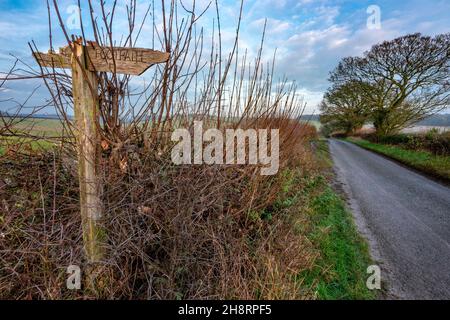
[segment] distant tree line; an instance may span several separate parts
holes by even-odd
[[[321,114],[321,121],[327,131],[345,131],[348,135],[354,132],[368,122],[372,122],[376,130],[377,136],[386,136],[395,133],[411,124],[418,122],[450,106],[450,33],[438,35],[434,37],[424,36],[419,33],[405,36],[375,45],[361,57],[348,57],[343,59],[335,70],[331,72],[329,80],[332,85],[326,93],[320,106]]]

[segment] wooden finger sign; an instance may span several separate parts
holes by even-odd
[[[88,42],[88,46],[84,46],[87,57],[87,67],[90,71],[118,73],[118,74],[141,75],[149,68],[155,64],[164,63],[168,61],[170,54],[165,52],[158,51],[150,49],[118,47],[110,47],[100,46],[94,42]],[[43,67],[64,68],[71,68],[71,58],[72,50],[70,46],[67,47],[61,48],[59,54],[53,52],[45,53],[37,52],[33,54],[39,65]]]
[[[33,55],[36,60],[41,67],[63,68],[71,68],[71,61],[70,56],[67,57],[66,55],[62,54],[57,54],[53,52],[50,51],[49,53],[45,53],[37,52],[33,53]]]
[[[86,47],[90,63],[89,67],[92,71],[109,72],[134,75],[140,75],[153,65],[166,62],[169,58],[169,53],[162,52],[149,49],[116,47],[103,47],[96,44],[91,44]]]

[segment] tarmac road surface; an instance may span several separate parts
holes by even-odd
[[[329,143],[338,181],[346,192],[351,207],[360,230],[369,241],[374,257],[381,266],[382,278],[389,285],[388,297],[406,299],[450,299],[450,188],[445,186],[390,160],[345,141],[331,139]]]

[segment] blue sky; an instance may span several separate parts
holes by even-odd
[[[298,84],[300,92],[308,103],[308,112],[314,112],[328,85],[327,78],[329,73],[343,57],[359,55],[376,43],[410,33],[419,32],[429,35],[450,32],[450,1],[444,0],[378,1],[322,0],[245,0],[244,16],[242,24],[241,45],[247,47],[250,53],[255,53],[260,39],[264,19],[268,18],[268,26],[265,52],[268,59],[277,48],[277,74],[286,76]],[[0,0],[0,72],[6,71],[14,60],[10,54],[20,57],[28,63],[33,64],[27,44],[29,40],[34,40],[42,51],[48,49],[47,20],[47,12],[45,0]],[[233,36],[239,5],[237,1],[219,0],[225,42]],[[1,101],[10,97],[19,98],[27,95],[38,83],[34,81],[27,81],[20,84],[10,84],[0,90],[0,110],[6,108]],[[366,24],[369,17],[367,10],[370,5],[379,6],[381,14],[381,29],[369,29]],[[60,0],[63,18],[70,19],[67,8],[77,2],[73,0]],[[199,22],[209,29],[215,13],[213,9]],[[62,35],[55,31],[55,46],[64,44]],[[34,100],[45,99],[45,91],[42,87]],[[151,43],[143,36],[140,46],[150,47]],[[199,8],[204,7],[210,0],[196,0]],[[140,5],[145,5],[149,1],[139,0]],[[118,25],[124,22],[119,15]],[[122,6],[128,1],[119,0]],[[184,0],[187,5],[191,0]],[[78,30],[71,30],[75,35]]]

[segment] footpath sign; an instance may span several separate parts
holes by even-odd
[[[72,83],[78,156],[78,169],[80,189],[80,211],[82,219],[84,245],[87,257],[90,262],[98,262],[103,259],[104,253],[103,241],[105,234],[98,222],[102,217],[102,211],[101,192],[102,188],[99,177],[100,143],[100,138],[97,125],[99,117],[98,81],[97,72],[109,72],[121,74],[140,75],[153,65],[167,62],[171,54],[148,49],[117,47],[103,47],[91,41],[84,45],[81,38],[62,49],[57,53],[52,52],[46,53],[37,52],[33,54],[40,67],[72,69]]]
[[[162,52],[149,49],[117,47],[108,47],[100,46],[93,42],[89,42],[83,49],[89,59],[86,62],[86,68],[92,72],[114,72],[119,74],[140,75],[153,65],[166,62],[169,58],[169,53]],[[68,45],[67,47],[61,48],[59,54],[53,53],[34,53],[34,56],[38,63],[43,67],[68,68],[72,67],[72,57],[73,49]]]

